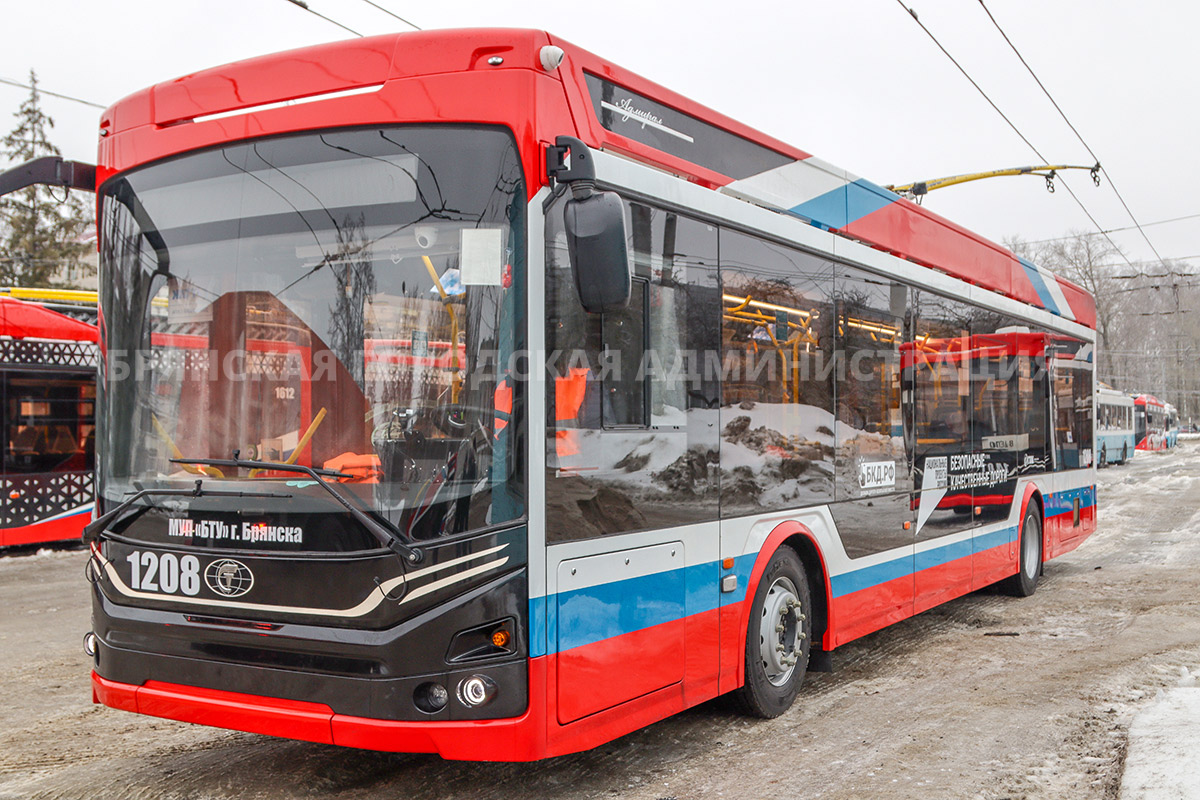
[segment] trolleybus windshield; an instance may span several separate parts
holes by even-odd
[[[256,499],[257,510],[216,505],[202,496],[153,508],[125,526],[124,535],[180,544],[298,550],[348,550],[379,546],[314,481],[284,464],[334,471],[342,494],[351,494],[411,539],[430,539],[502,523],[524,514],[520,465],[514,445],[520,424],[508,369],[523,337],[524,184],[519,157],[510,134],[492,128],[407,126],[305,134],[236,144],[147,166],[110,179],[101,189],[101,260],[106,360],[99,401],[108,407],[101,435],[100,484],[110,507],[135,491],[157,486],[212,481],[286,483],[287,500]],[[229,458],[280,463],[279,470],[218,467],[186,461]]]

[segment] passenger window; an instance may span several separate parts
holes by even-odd
[[[716,520],[718,513],[717,427],[719,384],[703,378],[702,361],[705,349],[716,352],[715,336],[720,327],[719,293],[716,279],[717,227],[648,205],[630,202],[626,206],[634,278],[629,306],[612,313],[587,315],[581,308],[568,259],[560,205],[546,215],[547,397],[547,540],[564,541]]]
[[[851,268],[843,268],[837,279],[837,321],[840,363],[837,372],[836,442],[837,460],[837,500],[854,499],[899,491],[908,491],[912,488],[905,444],[906,427],[901,404],[901,347],[903,342],[908,292],[907,286]]]
[[[1091,347],[1086,342],[1064,335],[1052,334],[1047,341],[1052,373],[1055,415],[1055,466],[1057,470],[1084,468],[1092,465],[1093,449],[1092,390],[1093,369],[1090,357]]]
[[[966,359],[970,344],[969,327],[970,308],[962,303],[918,290],[913,290],[913,306],[917,315],[911,364],[915,412],[915,451],[918,470],[926,457],[966,453],[971,447],[970,413],[970,371]]]
[[[833,499],[834,448],[833,379],[836,317],[832,302],[835,263],[733,231],[721,230],[723,402],[720,415],[722,476],[721,511],[723,518],[827,502]]]

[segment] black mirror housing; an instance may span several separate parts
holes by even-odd
[[[627,307],[631,293],[631,271],[628,253],[625,217],[622,201],[615,192],[591,192],[584,196],[568,199],[564,212],[569,258],[582,307],[589,313],[601,313]]]

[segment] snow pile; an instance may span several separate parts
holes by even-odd
[[[1138,713],[1130,727],[1128,752],[1120,793],[1120,800],[1200,800],[1200,759],[1196,755],[1200,750],[1200,688],[1197,684],[1200,673],[1193,673],[1186,667],[1180,667],[1178,686],[1159,693],[1155,701]]]

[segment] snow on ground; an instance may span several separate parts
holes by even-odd
[[[1182,668],[1183,675],[1179,686],[1160,693],[1154,702],[1139,712],[1134,719],[1129,732],[1129,746],[1120,793],[1121,800],[1192,800],[1200,797],[1200,687],[1196,686],[1197,676]]]

